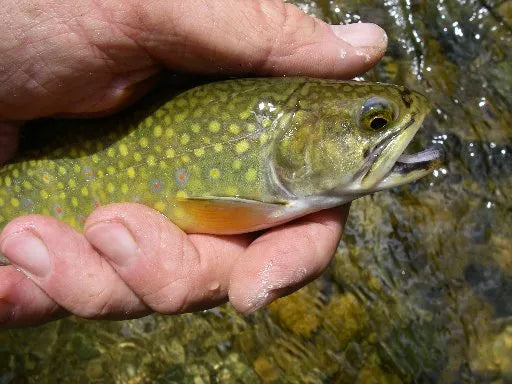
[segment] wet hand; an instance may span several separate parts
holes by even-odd
[[[279,0],[258,0],[204,2],[196,0],[139,2],[126,1],[90,2],[86,0],[74,2],[64,0],[59,2],[16,2],[0,11],[4,39],[1,47],[2,87],[0,91],[0,161],[6,161],[15,151],[19,122],[51,115],[103,113],[119,109],[148,90],[161,68],[204,74],[306,75],[324,77],[350,78],[369,69],[380,59],[386,47],[386,34],[372,23],[332,27]],[[99,208],[88,218],[83,235],[50,217],[28,216],[16,219],[5,228],[0,237],[0,249],[14,265],[0,268],[0,325],[8,327],[42,323],[70,313],[89,318],[132,318],[155,312],[171,314],[213,307],[229,300],[240,312],[249,313],[299,288],[316,277],[325,269],[337,246],[347,214],[346,208],[324,211],[267,231],[257,237],[253,235],[226,236],[186,235],[156,211],[138,204],[115,204]]]

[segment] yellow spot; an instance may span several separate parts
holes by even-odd
[[[221,126],[219,122],[217,121],[211,121],[209,124],[209,130],[214,133],[218,132],[220,130]]]
[[[11,178],[8,176],[6,176],[4,182],[5,180],[5,185],[9,187],[11,186]]]
[[[112,166],[108,166],[107,169],[108,174],[110,175],[115,174],[115,168]]]
[[[189,142],[190,138],[188,134],[183,134],[180,139],[180,143],[183,145],[185,145]]]
[[[190,157],[187,155],[183,155],[181,158],[181,159],[184,163],[188,163],[190,161]]]
[[[33,167],[36,165],[36,161],[34,160],[30,160],[29,163],[30,166]]]
[[[178,123],[182,122],[184,121],[186,117],[186,113],[179,113],[174,116],[174,121]]]
[[[158,109],[155,113],[155,115],[159,118],[163,117],[164,116],[166,112],[164,110],[160,109]]]
[[[66,173],[66,169],[64,167],[60,166],[58,169],[58,173],[61,175],[65,175]]]
[[[76,187],[76,183],[74,179],[70,179],[68,182],[69,187],[73,189]]]
[[[80,169],[81,170],[79,165],[78,164],[74,164],[73,167],[74,172],[76,173],[80,173]]]
[[[40,193],[41,198],[46,199],[50,196],[49,195],[47,191],[45,190],[41,190]]]
[[[61,192],[59,195],[59,197],[62,201],[63,200],[66,198],[66,194],[65,192]]]
[[[19,177],[19,173],[18,169],[14,169],[12,173],[12,174],[14,178],[18,178]]]
[[[135,169],[133,167],[129,167],[127,170],[127,174],[130,178],[134,178],[135,176]]]
[[[204,155],[205,151],[203,148],[197,148],[199,149],[195,149],[194,152],[195,156],[200,157]]]
[[[165,132],[166,137],[171,138],[174,134],[174,130],[171,128],[167,128]]]
[[[247,140],[243,140],[239,142],[238,142],[235,147],[237,153],[241,154],[242,153],[246,152],[249,148],[249,143]]]
[[[217,168],[212,168],[209,172],[210,177],[213,179],[218,179],[220,176],[220,170]]]
[[[159,211],[162,212],[165,210],[165,204],[161,201],[159,201],[154,204],[154,208]]]
[[[127,156],[128,154],[128,149],[126,145],[124,144],[120,144],[119,147],[119,151],[122,156]]]
[[[97,176],[98,178],[102,178],[104,176],[104,172],[102,170],[98,170],[97,172]]]
[[[115,188],[113,184],[112,183],[108,183],[107,186],[107,190],[109,193],[113,193],[115,190]]]
[[[146,137],[142,137],[139,141],[139,145],[144,148],[146,148],[148,145],[148,139]]]
[[[232,165],[233,169],[238,170],[240,170],[241,166],[241,160],[237,159],[233,161]]]
[[[97,164],[99,161],[100,160],[98,155],[96,154],[94,154],[91,158],[93,162]]]
[[[171,149],[167,149],[165,153],[167,158],[173,158],[175,156],[175,152],[174,150],[170,148]]]
[[[31,190],[32,188],[32,186],[30,182],[26,180],[23,183],[23,187],[28,190]]]
[[[208,146],[211,143],[211,139],[209,137],[203,136],[202,139],[203,143],[207,144]]]
[[[164,118],[164,122],[166,125],[170,125],[171,123],[171,119],[169,115],[166,115]]]
[[[262,126],[265,128],[269,127],[271,124],[271,120],[269,118],[265,118],[262,122]]]
[[[19,200],[15,198],[12,198],[11,201],[11,205],[14,207],[18,207],[20,204]]]
[[[253,124],[248,124],[247,126],[247,130],[250,132],[252,132],[256,130],[256,126]]]
[[[226,194],[230,196],[236,196],[238,192],[237,188],[233,187],[227,187],[226,190]]]
[[[252,182],[256,180],[257,173],[255,169],[253,168],[249,168],[245,174],[245,178],[248,182]]]
[[[121,190],[123,194],[127,194],[129,189],[127,184],[122,184],[121,189]]]
[[[111,149],[110,147],[107,151],[107,155],[112,158],[115,156],[115,149],[111,147]]]
[[[181,190],[179,190],[178,192],[177,190],[176,197],[179,198],[185,198],[187,197],[187,193],[185,191]]]
[[[83,188],[82,186],[81,193],[83,196],[88,196],[89,193],[87,187],[84,186]]]
[[[76,197],[72,197],[71,200],[71,204],[72,202],[73,207],[77,207],[78,205],[78,199]]]
[[[244,111],[242,112],[241,112],[239,116],[241,120],[246,120],[250,115],[250,111]]]
[[[138,162],[140,162],[142,158],[142,156],[139,152],[135,152],[133,156],[135,161]]]
[[[229,127],[230,132],[234,134],[238,134],[240,131],[240,130],[239,126],[235,124],[231,124]]]
[[[216,143],[214,146],[214,150],[217,152],[221,152],[223,148],[223,145],[220,143]]]
[[[183,208],[178,207],[173,210],[173,212],[175,217],[178,218],[183,218],[185,215],[185,210],[184,212]]]
[[[193,132],[197,134],[200,130],[200,125],[197,123],[193,123],[195,124],[192,124],[191,128]]]
[[[162,127],[161,125],[157,125],[157,127],[156,125],[153,131],[154,136],[156,137],[160,137],[162,134]]]
[[[159,164],[160,168],[162,169],[166,169],[168,167],[167,162],[166,162],[162,160],[161,160]]]
[[[145,125],[147,128],[151,127],[152,123],[153,125],[153,120],[151,116],[148,116],[145,121]]]
[[[62,182],[58,182],[57,184],[57,188],[60,189],[64,189],[64,184]]]
[[[259,137],[260,144],[262,144],[262,145],[266,143],[268,139],[268,134],[264,133]]]
[[[14,191],[17,193],[18,193],[22,190],[21,189],[19,185],[15,185],[14,187]]]
[[[150,154],[147,158],[147,164],[150,166],[154,166],[155,164],[155,157],[151,155]]]
[[[186,106],[187,106],[187,101],[185,99],[181,98],[177,100],[176,103],[177,106],[182,108]]]

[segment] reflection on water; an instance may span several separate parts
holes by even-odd
[[[512,26],[512,0],[446,0],[437,2],[422,0],[321,0],[296,2],[303,10],[334,23],[372,21],[382,24],[390,34],[390,50],[380,65],[364,77],[370,80],[404,84],[429,96],[434,108],[418,139],[418,146],[433,145],[445,149],[446,161],[433,175],[413,185],[367,197],[354,203],[346,233],[331,266],[322,278],[293,295],[246,319],[227,306],[197,314],[172,317],[154,316],[127,322],[91,322],[69,319],[34,329],[0,332],[0,382],[77,382],[246,383],[270,382],[347,383],[512,383]]]

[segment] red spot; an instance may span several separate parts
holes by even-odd
[[[56,212],[59,214],[63,213],[62,212],[62,208],[60,207],[56,207]]]

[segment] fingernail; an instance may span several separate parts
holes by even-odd
[[[129,265],[137,257],[138,251],[138,247],[133,237],[126,227],[120,223],[116,222],[108,222],[95,224],[86,231],[86,237],[88,240],[98,251],[118,265],[123,266]]]
[[[28,230],[23,232],[15,233],[6,238],[1,245],[1,249],[2,253],[6,254],[12,264],[17,266],[29,274],[42,278],[43,278],[49,273],[51,268],[48,250],[42,240]]]
[[[356,24],[338,25],[331,25],[331,28],[335,35],[340,39],[354,47],[359,48],[371,47],[374,48],[386,48],[388,40],[386,32],[380,27],[375,24],[369,23],[354,23]]]

